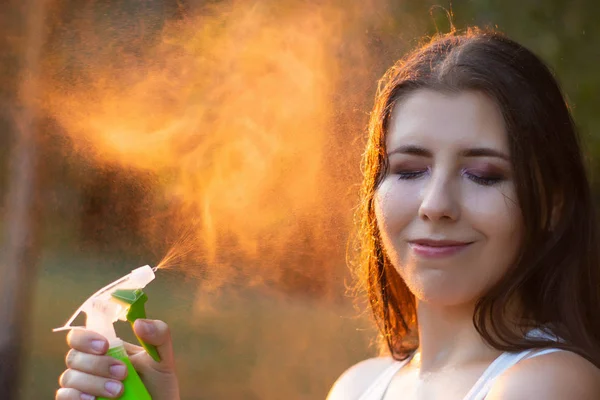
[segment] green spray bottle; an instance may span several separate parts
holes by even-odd
[[[155,278],[154,269],[147,265],[134,270],[126,276],[122,277],[99,290],[84,302],[63,327],[57,328],[53,332],[80,328],[84,328],[71,326],[73,322],[82,311],[86,314],[86,324],[85,328],[96,332],[104,336],[109,341],[109,349],[107,354],[124,362],[128,370],[128,374],[123,382],[124,388],[123,395],[118,399],[125,400],[151,400],[151,397],[133,366],[124,348],[122,340],[117,337],[113,324],[116,320],[129,321],[132,327],[137,318],[146,318],[144,305],[148,298],[142,289]],[[155,361],[161,361],[156,347],[145,342],[136,336],[141,345]]]

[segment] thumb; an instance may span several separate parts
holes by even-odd
[[[159,355],[161,359],[160,363],[161,369],[165,368],[172,372],[174,365],[174,359],[170,329],[165,322],[158,320],[139,319],[134,322],[134,331],[137,336],[144,341],[149,344],[156,346]]]

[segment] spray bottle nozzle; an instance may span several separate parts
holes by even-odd
[[[148,298],[142,289],[155,278],[154,269],[147,265],[135,269],[129,273],[99,290],[84,302],[74,313],[64,326],[54,329],[54,331],[70,330],[79,327],[71,326],[75,319],[83,311],[86,315],[86,328],[101,334],[106,337],[110,344],[123,342],[116,335],[113,325],[117,320],[129,321],[132,326],[136,319],[146,317],[144,305]],[[141,344],[154,360],[160,361],[157,349],[153,346],[144,342],[136,335]]]
[[[140,289],[117,289],[110,295],[114,298],[127,305],[127,311],[126,318],[130,323],[133,329],[134,322],[139,318],[146,319],[146,314],[144,305],[148,299],[147,295]],[[143,341],[137,334],[136,337],[142,346],[153,359],[157,362],[161,360],[156,347]]]

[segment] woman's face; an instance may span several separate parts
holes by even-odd
[[[449,94],[426,90],[419,90],[409,95],[396,105],[391,118],[386,140],[386,147],[389,160],[389,172],[377,190],[375,197],[375,211],[385,250],[390,260],[418,300],[439,305],[457,305],[475,302],[489,287],[499,280],[514,260],[521,241],[523,228],[515,191],[506,133],[502,116],[496,104],[482,93],[470,91]]]

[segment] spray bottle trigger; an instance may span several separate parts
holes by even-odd
[[[120,301],[130,305],[126,317],[130,323],[133,330],[134,321],[139,318],[146,319],[146,314],[144,305],[148,299],[147,295],[141,289],[118,289],[113,292],[112,296]],[[135,335],[139,342],[146,351],[154,360],[158,362],[161,360],[156,347],[143,341],[140,337]]]

